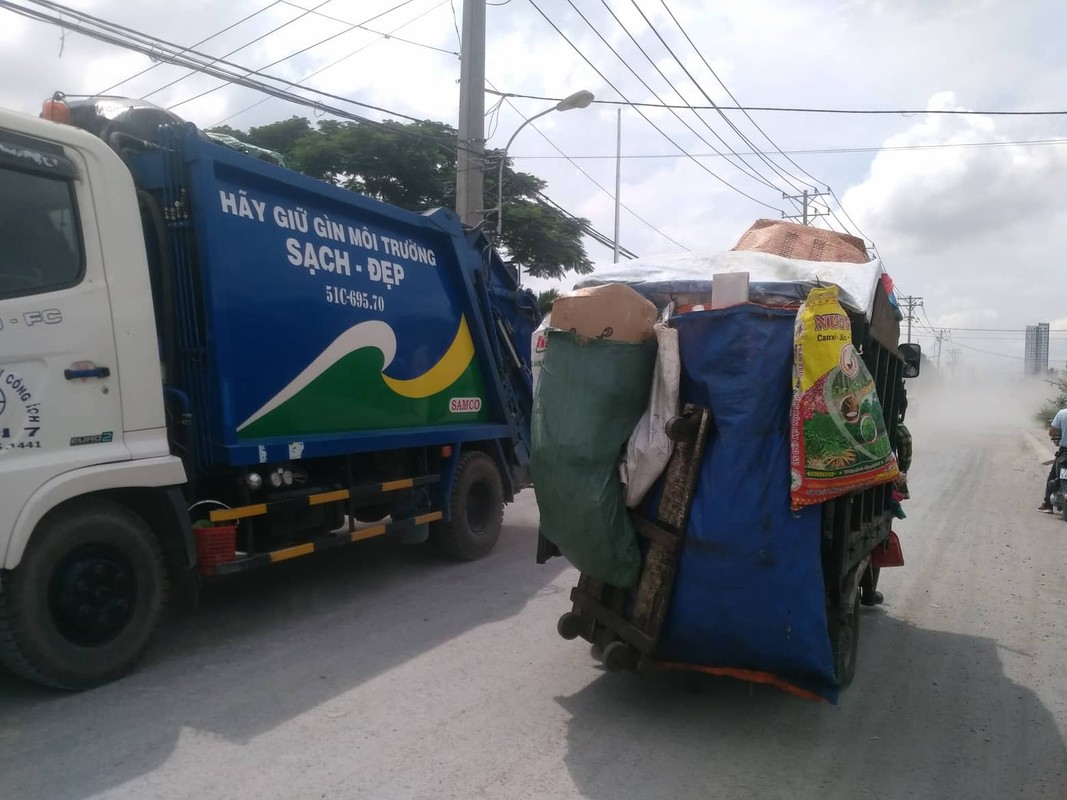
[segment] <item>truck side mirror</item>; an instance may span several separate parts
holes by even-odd
[[[914,343],[907,343],[899,345],[899,351],[904,361],[903,374],[903,378],[914,378],[919,376],[921,364],[921,345]]]

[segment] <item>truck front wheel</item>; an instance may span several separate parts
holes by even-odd
[[[475,560],[488,555],[498,541],[503,519],[504,502],[502,481],[495,462],[489,455],[477,451],[468,451],[461,457],[454,481],[451,499],[451,521],[437,523],[431,532],[438,546],[449,556],[458,560]]]
[[[144,651],[160,616],[165,594],[165,571],[160,546],[145,521],[124,506],[95,498],[74,503],[47,516],[33,536],[18,568],[0,574],[0,661],[18,675],[38,683],[62,689],[81,690],[114,680],[130,670]]]

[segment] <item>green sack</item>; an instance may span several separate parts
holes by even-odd
[[[530,469],[540,512],[541,531],[583,574],[619,587],[635,587],[640,574],[641,558],[635,533],[626,508],[617,464],[630,436],[647,405],[657,349],[655,338],[638,344],[586,338],[570,332],[550,329],[534,407]]]

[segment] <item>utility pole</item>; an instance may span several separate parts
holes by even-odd
[[[938,370],[940,370],[941,362],[942,342],[948,331],[945,329],[940,329],[936,335],[937,347],[936,365]]]
[[[912,322],[916,319],[914,314],[915,308],[923,308],[923,297],[909,296],[897,298],[902,308],[907,308],[905,318],[907,322],[907,342],[911,344],[912,338]]]
[[[460,102],[458,124],[458,145],[456,197],[456,210],[464,224],[474,227],[484,220],[484,146],[485,42],[485,0],[463,0],[461,47]]]
[[[954,374],[958,367],[961,352],[957,347],[953,347],[948,350],[949,360],[949,367]]]
[[[827,195],[827,192],[803,190],[800,195],[790,195],[783,193],[782,198],[801,202],[801,214],[795,215],[787,215],[783,213],[783,219],[799,220],[805,225],[809,225],[813,219],[829,215],[827,211],[818,211],[812,210],[813,206],[812,201],[819,197]]]
[[[617,142],[616,165],[615,201],[614,236],[614,263],[618,263],[620,256],[620,200],[621,178],[621,107],[617,111]]]

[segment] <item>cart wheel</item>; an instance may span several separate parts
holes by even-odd
[[[691,437],[699,425],[700,416],[698,412],[694,411],[690,412],[677,417],[673,417],[668,420],[665,426],[665,432],[668,438],[674,442],[682,442]]]
[[[637,665],[637,654],[627,643],[620,641],[613,641],[603,649],[603,662],[606,669],[611,672],[617,672],[625,670],[635,670]]]
[[[858,649],[860,614],[860,595],[857,591],[851,612],[845,621],[835,620],[831,626],[831,642],[834,664],[835,676],[841,689],[847,687],[853,680],[855,675]]]
[[[557,625],[557,631],[562,638],[566,640],[573,640],[580,636],[585,624],[583,618],[575,612],[567,612],[559,618]]]

